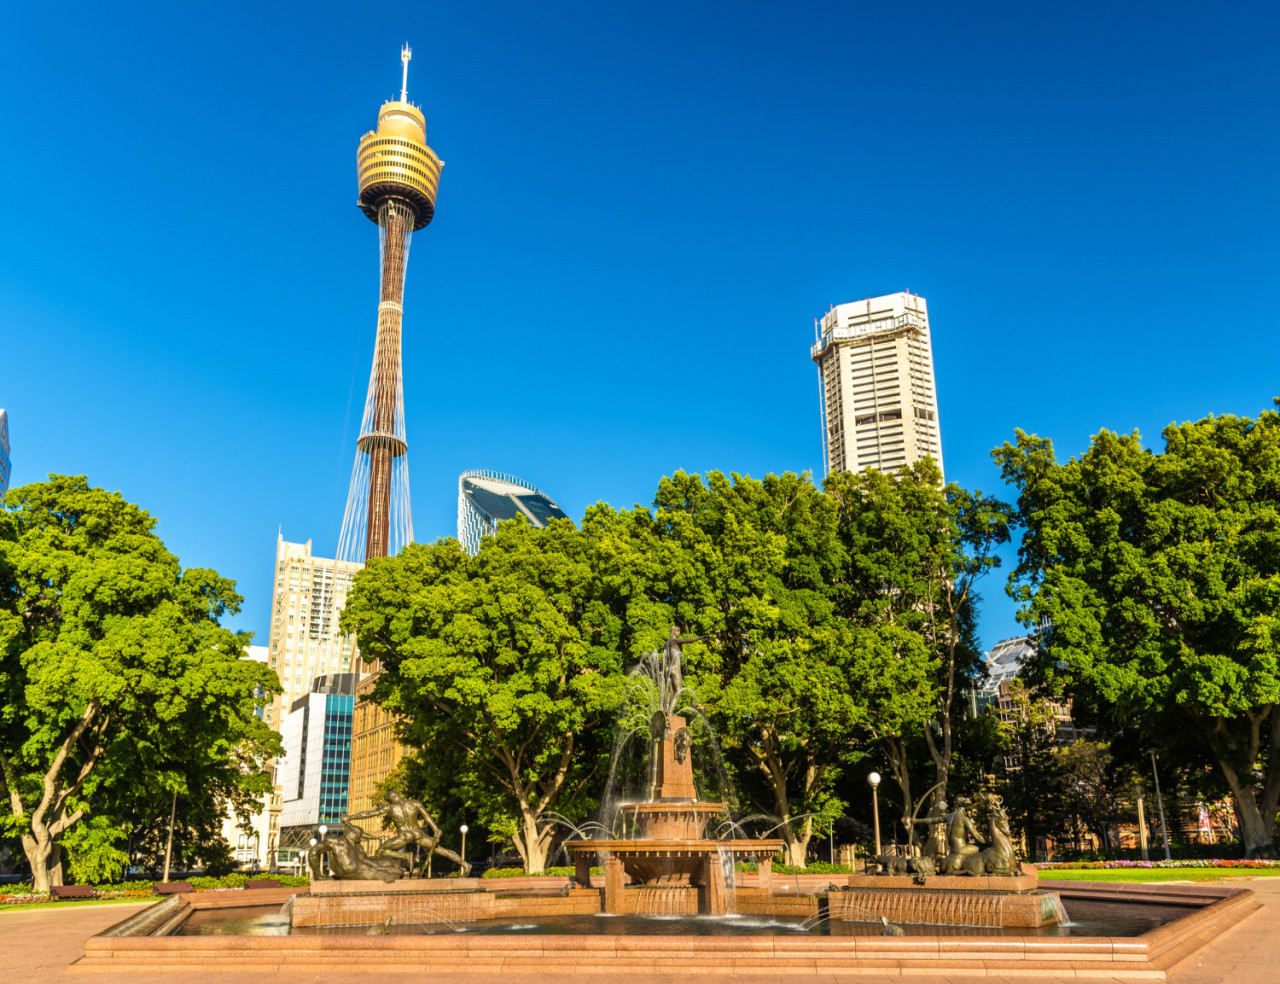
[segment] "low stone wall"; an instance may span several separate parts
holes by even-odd
[[[775,916],[792,917],[802,919],[819,915],[823,901],[820,896],[809,894],[778,894],[767,889],[739,887],[736,892],[735,901],[736,911],[744,915]]]
[[[829,914],[832,919],[851,921],[875,920],[884,917],[892,922],[947,926],[1034,928],[1058,922],[1058,902],[1053,893],[1045,891],[1013,892],[935,889],[931,887],[854,888],[828,895]]]
[[[397,891],[342,894],[331,892],[296,898],[293,907],[292,925],[302,928],[332,928],[371,927],[385,924],[400,925],[463,924],[482,920],[599,913],[601,904],[599,891],[592,889],[573,889],[558,895],[518,895],[504,896],[488,892]]]

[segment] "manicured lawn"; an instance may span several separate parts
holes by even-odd
[[[1046,880],[1064,880],[1102,882],[1127,882],[1212,881],[1244,877],[1259,877],[1280,876],[1280,869],[1272,868],[1246,869],[1219,869],[1190,868],[1186,869],[1091,869],[1040,870],[1040,878]]]
[[[135,898],[89,899],[46,902],[37,902],[7,905],[0,905],[0,914],[9,911],[14,911],[30,909],[45,909],[65,907],[79,907],[109,905],[140,904],[146,904],[158,900],[160,896],[146,896]]]

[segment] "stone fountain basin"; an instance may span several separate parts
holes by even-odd
[[[632,804],[622,808],[623,815],[637,821],[641,829],[641,838],[648,840],[685,840],[702,842],[705,838],[705,828],[711,818],[726,811],[723,803],[705,801],[661,799],[649,802]]]
[[[853,977],[860,975],[925,975],[1007,978],[1040,977],[1145,981],[1166,979],[1168,970],[1260,907],[1252,891],[1228,886],[1123,885],[1052,882],[1047,885],[1067,895],[1124,901],[1141,894],[1142,901],[1177,906],[1179,915],[1158,928],[1133,936],[1083,935],[1063,938],[951,935],[942,927],[928,935],[835,937],[738,936],[730,938],[682,935],[674,922],[670,935],[644,936],[609,935],[487,936],[450,932],[432,935],[260,936],[230,935],[169,936],[184,914],[173,910],[233,905],[245,903],[241,892],[201,893],[161,901],[85,942],[85,953],[71,969],[160,982],[175,973],[197,973],[226,980],[243,979],[248,973],[348,974],[354,970],[390,974],[487,974],[508,977],[519,974],[600,975],[768,975],[771,979]],[[561,899],[517,900],[511,904],[533,907],[522,918],[580,907],[599,912],[599,895],[579,889]],[[772,897],[770,907],[784,901],[793,908],[806,899]]]
[[[708,863],[729,854],[736,861],[758,856],[769,858],[784,846],[782,840],[730,840],[649,839],[643,840],[599,840],[572,842],[565,846],[576,862],[589,861],[593,855],[604,854],[618,859],[634,882],[646,885],[667,885],[674,886],[702,884]]]

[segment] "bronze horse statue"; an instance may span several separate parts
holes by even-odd
[[[970,853],[953,852],[946,857],[938,873],[943,875],[1006,876],[1017,876],[1020,871],[1012,841],[1009,820],[999,796],[994,794],[985,794],[982,798],[987,806],[990,846]]]

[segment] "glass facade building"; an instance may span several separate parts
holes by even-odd
[[[295,701],[282,723],[281,732],[285,753],[277,762],[277,779],[284,796],[280,821],[283,847],[293,833],[309,839],[312,827],[321,824],[337,824],[348,810],[348,786],[352,729],[357,673],[316,676],[309,693]]]
[[[9,435],[7,411],[0,408],[0,496],[8,490],[11,472]]]
[[[536,528],[543,528],[550,520],[569,518],[545,492],[535,486],[511,475],[485,470],[473,470],[462,473],[459,479],[457,534],[462,546],[471,554],[478,552],[482,538],[495,532],[500,522],[521,516]]]

